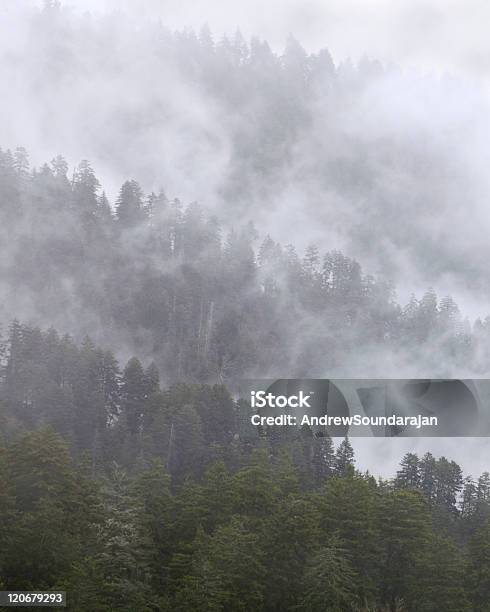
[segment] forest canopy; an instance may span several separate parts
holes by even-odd
[[[73,612],[490,612],[490,476],[487,470],[467,470],[440,452],[407,452],[389,478],[378,478],[363,470],[349,438],[318,436],[309,426],[260,429],[251,425],[252,406],[236,393],[240,379],[429,378],[481,378],[490,374],[489,214],[488,148],[490,130],[488,90],[468,80],[429,76],[369,58],[336,60],[326,48],[309,51],[291,34],[281,49],[256,36],[246,40],[239,30],[217,37],[209,27],[172,31],[163,23],[119,11],[96,16],[47,0],[38,9],[29,2],[8,2],[0,15],[0,217],[0,590],[64,590]],[[390,463],[373,436],[378,474]],[[460,444],[473,459],[475,439]],[[419,53],[419,31],[407,45]]]
[[[388,281],[365,274],[357,261],[342,253],[312,244],[299,254],[293,245],[281,245],[267,235],[261,237],[253,224],[227,227],[197,203],[184,204],[178,199],[169,200],[163,192],[146,194],[136,180],[125,181],[112,207],[89,161],[82,161],[68,177],[68,164],[60,155],[40,168],[30,169],[26,150],[0,151],[0,232],[5,245],[0,278],[4,294],[2,316],[6,324],[15,317],[46,327],[51,325],[80,339],[87,335],[113,347],[118,355],[137,354],[144,362],[154,361],[167,382],[179,381],[231,383],[244,376],[325,376],[349,370],[352,376],[399,375],[446,376],[457,370],[459,375],[484,375],[488,370],[487,342],[490,318],[469,324],[450,295],[439,299],[432,289],[402,306],[396,301],[395,288]]]
[[[135,356],[121,370],[112,352],[97,347],[87,338],[80,346],[52,329],[45,332],[14,321],[3,349],[0,391],[0,586],[7,590],[67,590],[69,609],[77,612],[121,610],[203,610],[229,612],[249,610],[361,611],[454,612],[486,611],[490,592],[488,568],[490,545],[490,475],[486,472],[475,479],[464,475],[459,465],[444,457],[406,453],[395,476],[383,481],[356,469],[353,449],[347,437],[335,447],[330,437],[316,438],[308,428],[285,430],[283,435],[260,436],[249,420],[250,405],[233,399],[225,387],[182,383],[162,388],[154,365],[144,368]]]

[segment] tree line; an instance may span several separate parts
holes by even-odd
[[[4,589],[65,589],[71,610],[203,610],[216,612],[295,610],[337,612],[371,611],[484,612],[490,600],[490,475],[484,472],[476,481],[464,476],[458,464],[441,456],[406,454],[394,479],[380,480],[355,468],[354,451],[347,437],[335,446],[330,438],[316,438],[307,427],[278,435],[260,435],[249,423],[250,405],[232,397],[225,387],[182,383],[161,389],[154,364],[145,367],[133,356],[122,370],[111,352],[96,347],[88,338],[78,346],[70,337],[13,322],[2,346],[0,481],[0,586]]]
[[[0,152],[0,216],[4,250],[0,278],[4,289],[3,320],[19,316],[47,328],[51,325],[73,334],[79,340],[88,335],[120,351],[154,361],[168,383],[183,380],[199,383],[231,383],[244,376],[269,376],[313,377],[349,367],[353,374],[364,375],[374,362],[402,361],[409,372],[423,365],[426,373],[443,376],[458,368],[481,375],[488,371],[489,318],[471,323],[463,317],[450,295],[439,299],[433,290],[400,306],[391,282],[364,273],[357,261],[336,250],[324,252],[312,243],[301,256],[292,245],[281,245],[268,236],[260,238],[252,223],[222,230],[219,220],[194,203],[185,206],[177,199],[169,200],[163,192],[145,195],[136,180],[125,181],[113,208],[109,203],[89,162],[81,162],[69,179],[67,162],[59,156],[39,169],[30,170],[26,151]]]

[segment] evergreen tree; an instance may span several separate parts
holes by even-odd
[[[338,475],[346,475],[350,473],[354,466],[354,452],[349,440],[347,436],[340,444],[337,449],[335,459],[335,470]]]
[[[263,580],[264,572],[263,560],[264,554],[261,550],[257,535],[254,529],[241,518],[236,517],[228,524],[217,529],[212,536],[201,536],[196,539],[195,545],[196,549],[193,574],[185,579],[176,596],[176,610],[189,610],[189,604],[193,607],[197,604],[198,608],[204,610],[226,610],[232,612],[263,609],[263,603],[266,586]]]
[[[352,592],[351,586],[355,579],[355,574],[346,557],[340,542],[334,539],[328,545],[323,547],[311,557],[305,571],[304,582],[304,594],[301,598],[298,609],[307,612],[347,612],[353,609],[357,602]]]
[[[116,216],[121,226],[127,228],[136,226],[143,222],[147,217],[145,211],[143,203],[143,194],[140,185],[134,180],[125,181],[120,190],[118,198],[116,202]]]
[[[122,404],[122,411],[125,416],[129,433],[134,436],[141,432],[141,428],[145,402],[148,396],[148,381],[140,361],[136,358],[131,358],[124,369],[121,382]]]
[[[457,512],[457,499],[460,491],[463,485],[462,470],[454,461],[448,461],[444,456],[436,461],[435,479],[436,477],[436,502],[452,512]]]
[[[468,570],[469,592],[475,612],[488,612],[490,599],[490,520],[487,520],[478,530],[472,538],[469,545],[469,565]]]
[[[423,605],[425,588],[424,581],[429,565],[429,556],[432,545],[432,538],[431,519],[426,501],[419,491],[401,490],[393,493],[385,497],[381,512],[382,520],[383,563],[380,576],[382,600],[393,610],[400,599],[410,609],[417,610]]]
[[[87,160],[83,160],[77,167],[73,176],[73,195],[74,205],[77,210],[84,214],[93,214],[97,211],[98,205],[97,192],[100,186],[99,182],[95,175],[95,173],[90,164]],[[61,160],[58,160],[53,163],[57,171],[62,172],[64,167]]]
[[[407,453],[403,458],[400,464],[400,469],[397,473],[395,484],[396,488],[418,488],[420,484],[420,469],[418,456],[413,453]]]
[[[312,462],[315,482],[317,486],[323,484],[326,479],[334,474],[336,469],[336,460],[333,442],[331,438],[327,435],[323,437],[314,437]]]
[[[464,480],[463,490],[460,504],[460,508],[461,516],[465,519],[471,519],[474,515],[477,509],[477,488],[471,476],[467,476]]]
[[[470,612],[471,608],[465,588],[465,578],[466,566],[464,557],[461,550],[450,539],[439,536],[434,539],[428,561],[427,574],[422,580],[426,584],[419,608],[421,611],[436,612],[443,610],[450,612]]]
[[[436,460],[430,452],[427,452],[420,461],[420,485],[421,489],[426,496],[430,504],[434,501],[436,493]]]
[[[351,584],[351,593],[362,602],[370,605],[375,601],[379,582],[380,558],[380,539],[382,527],[379,523],[381,515],[376,487],[373,482],[358,475],[352,475],[347,478],[334,477],[328,480],[323,493],[318,500],[319,508],[321,515],[320,524],[324,532],[324,537],[334,534],[339,537],[345,550],[345,554],[356,574],[356,578]]]

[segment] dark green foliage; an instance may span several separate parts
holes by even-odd
[[[473,605],[474,612],[488,612],[490,609],[490,522],[488,519],[476,532],[472,538],[469,545],[469,555],[468,580],[470,589],[469,598]]]
[[[340,475],[345,475],[351,473],[354,465],[354,452],[352,447],[347,437],[341,442],[336,452],[335,459],[335,472]]]
[[[361,602],[371,603],[375,601],[380,578],[381,543],[383,536],[383,526],[379,523],[380,513],[380,501],[375,483],[351,471],[347,476],[330,478],[318,499],[318,505],[320,512],[320,522],[325,538],[332,534],[339,538],[345,548],[347,558],[356,575],[351,584],[351,592]]]
[[[376,356],[410,355],[408,368],[429,353],[436,367],[487,372],[490,319],[466,326],[452,297],[438,298],[432,289],[403,306],[396,302],[392,284],[365,274],[357,261],[327,246],[309,245],[303,254],[259,234],[252,224],[230,227],[258,194],[266,202],[277,200],[278,179],[286,173],[317,179],[320,191],[361,202],[367,190],[377,195],[369,166],[372,143],[356,141],[355,156],[325,153],[316,132],[320,118],[340,151],[350,151],[351,131],[330,123],[336,109],[364,95],[364,75],[385,71],[369,61],[336,67],[326,49],[310,56],[292,36],[280,57],[258,38],[248,44],[240,34],[215,42],[207,26],[200,33],[156,31],[147,38],[158,50],[152,69],[163,59],[163,89],[174,94],[165,77],[168,66],[183,76],[189,92],[203,89],[226,123],[227,172],[215,191],[226,204],[227,228],[198,204],[169,200],[163,191],[146,195],[136,180],[125,181],[112,207],[91,164],[84,159],[72,172],[63,156],[32,170],[25,149],[0,151],[0,240],[5,247],[0,268],[4,318],[29,312],[31,323],[13,322],[0,346],[0,587],[12,589],[67,589],[69,609],[79,612],[145,611],[274,612],[297,610],[340,612],[482,612],[490,610],[490,476],[464,480],[459,465],[443,457],[405,455],[393,481],[380,483],[356,470],[351,442],[314,437],[309,429],[261,437],[250,425],[248,405],[229,392],[240,378],[282,374],[313,377]],[[79,74],[86,80],[91,68],[70,46],[67,26],[84,39],[85,58],[98,57],[107,30],[92,20],[66,22],[58,0],[47,0],[33,27],[25,55],[61,77],[30,83],[42,100]],[[174,113],[155,90],[142,115],[123,105],[110,118],[122,149],[133,145],[141,123],[146,131]],[[393,217],[391,198],[379,198],[382,207],[368,206],[352,237],[366,240],[385,210]],[[409,235],[418,205],[399,207],[395,225]],[[208,129],[195,145],[222,148],[221,136]],[[303,150],[309,139],[314,145],[306,165],[296,163],[295,149]],[[228,121],[230,108],[256,129],[242,130],[242,121]],[[119,150],[107,157],[107,164],[127,161]],[[36,325],[52,325],[75,334],[73,338]],[[52,42],[57,46],[46,67],[43,55]],[[114,349],[115,353],[98,348],[89,336]],[[120,62],[107,61],[107,70],[121,69]],[[115,354],[128,362],[121,373]],[[298,186],[291,175],[291,194]]]
[[[199,532],[194,543],[195,552],[190,576],[184,578],[182,588],[176,592],[176,609],[189,610],[189,603],[198,603],[200,610],[240,612],[263,609],[264,594],[266,587],[263,579],[264,575],[263,557],[264,553],[259,545],[259,538],[253,523],[236,516],[227,524],[217,528],[211,537]]]
[[[190,467],[194,477],[175,488],[179,473],[172,477],[158,460],[128,471],[116,463],[105,463],[102,476],[92,479],[91,461],[75,464],[61,438],[51,430],[39,430],[16,437],[0,454],[0,567],[4,588],[63,588],[68,591],[71,610],[181,610],[240,611],[325,610],[330,612],[381,609],[415,612],[481,612],[488,609],[488,521],[471,537],[466,555],[456,538],[441,533],[424,494],[414,488],[400,490],[377,486],[374,480],[350,470],[345,476],[327,476],[325,487],[302,492],[297,476],[300,472],[283,448],[278,458],[259,448],[236,473],[220,461],[211,465],[202,478],[200,466]]]
[[[97,604],[99,609],[182,609],[204,599],[209,610],[281,610],[287,607],[303,609],[350,610],[353,606],[404,605],[407,610],[485,610],[487,594],[486,551],[490,494],[487,474],[463,484],[460,467],[444,458],[406,454],[391,486],[377,486],[374,479],[356,473],[352,446],[346,437],[334,450],[332,440],[293,432],[280,441],[248,435],[241,421],[243,402],[236,403],[224,387],[180,384],[161,392],[157,367],[130,358],[121,378],[115,357],[85,339],[80,347],[52,330],[46,332],[14,322],[3,350],[2,413],[7,449],[0,454],[1,565],[4,584],[25,587],[63,585],[73,593],[74,610]],[[17,431],[39,427],[47,422],[72,442],[72,452],[80,461],[78,468],[61,439],[49,428],[19,435]],[[465,554],[461,537],[470,543]],[[330,594],[319,602],[318,592]]]
[[[420,484],[420,469],[418,456],[413,453],[407,453],[403,458],[400,465],[400,469],[397,473],[395,484],[399,488],[417,488]]]
[[[99,349],[87,337],[79,346],[69,338],[14,322],[2,347],[3,364],[0,401],[3,445],[0,449],[0,572],[2,587],[14,589],[66,589],[72,610],[128,611],[186,610],[280,612],[288,610],[440,612],[483,612],[488,610],[490,553],[490,480],[486,472],[478,480],[464,479],[459,465],[441,456],[406,454],[393,481],[381,483],[355,469],[354,453],[348,437],[335,444],[330,438],[316,438],[308,428],[288,431],[279,439],[245,427],[249,406],[242,400],[236,402],[224,386],[180,383],[162,391],[157,368],[131,357],[121,375],[113,353]]]
[[[52,430],[46,429],[21,435],[9,446],[5,455],[3,478],[4,492],[2,524],[2,574],[5,588],[16,589],[33,589],[50,587],[67,578],[72,564],[92,551],[96,541],[96,532],[101,519],[101,513],[97,501],[97,487],[78,471],[71,460],[67,446]]]
[[[335,538],[330,543],[319,549],[309,560],[304,573],[304,594],[301,598],[298,609],[307,612],[348,612],[354,609],[356,598],[353,592],[352,584],[355,580],[355,574],[346,558],[344,550]]]
[[[431,517],[427,502],[419,491],[403,490],[394,492],[382,500],[382,538],[383,546],[381,576],[381,592],[383,600],[393,607],[398,600],[403,601],[409,610],[419,610],[424,598],[424,594],[426,587],[425,581],[429,569],[429,558],[432,545],[432,534]]]

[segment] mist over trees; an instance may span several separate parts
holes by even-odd
[[[293,245],[281,245],[268,236],[260,236],[253,224],[225,227],[197,203],[185,205],[177,199],[169,200],[163,192],[146,194],[135,180],[125,181],[112,208],[89,162],[83,160],[68,177],[68,164],[60,155],[38,169],[30,170],[26,150],[0,151],[0,231],[5,245],[0,276],[4,298],[2,309],[6,325],[14,316],[42,326],[52,325],[81,339],[86,335],[112,346],[120,357],[136,354],[146,362],[153,360],[167,382],[180,381],[232,383],[245,376],[315,377],[349,370],[352,376],[387,375],[402,366],[405,372],[446,376],[455,371],[480,374],[488,373],[488,320],[468,323],[451,297],[438,298],[432,289],[402,307],[396,300],[392,284],[363,273],[360,263],[336,250],[311,245],[299,254]]]
[[[292,35],[280,50],[259,39],[246,40],[239,31],[219,36],[207,28],[170,32],[164,24],[118,12],[101,16],[78,13],[62,3],[47,3],[43,10],[9,11],[0,25],[0,68],[7,84],[1,103],[0,144],[5,147],[25,146],[32,152],[36,166],[62,152],[72,164],[88,157],[100,174],[112,201],[121,183],[129,177],[137,179],[146,190],[158,192],[161,186],[172,200],[176,195],[185,202],[197,201],[228,224],[254,221],[263,234],[302,250],[311,242],[328,242],[327,250],[336,248],[358,259],[368,271],[392,279],[406,296],[433,285],[441,295],[449,293],[483,317],[489,307],[487,258],[489,224],[486,205],[490,196],[486,167],[490,126],[487,93],[466,80],[418,74],[365,57],[359,61],[334,60],[327,48],[310,54]]]
[[[250,423],[251,405],[234,394],[241,378],[430,377],[486,377],[490,370],[490,317],[470,321],[460,295],[486,309],[488,295],[488,170],[481,160],[490,136],[488,99],[476,86],[447,78],[424,77],[371,60],[335,62],[327,49],[310,53],[291,35],[281,51],[256,37],[246,41],[239,31],[216,39],[209,27],[171,32],[164,25],[117,13],[97,17],[72,11],[56,0],[46,0],[42,9],[15,8],[0,20],[0,73],[6,86],[0,98],[0,322],[0,590],[67,590],[69,609],[78,612],[191,612],[488,612],[490,597],[490,475],[466,475],[456,462],[437,453],[406,453],[392,479],[378,479],[360,470],[350,441],[315,436],[308,427],[260,431]]]

